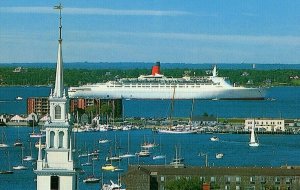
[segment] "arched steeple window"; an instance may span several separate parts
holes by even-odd
[[[61,119],[61,108],[58,104],[56,107],[55,105],[55,119]]]
[[[61,131],[59,133],[59,144],[58,148],[63,148],[63,141],[64,133],[65,132]]]
[[[56,132],[52,131],[50,133],[50,143],[49,147],[52,148],[54,147],[54,141],[55,133]]]

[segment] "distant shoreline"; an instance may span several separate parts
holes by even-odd
[[[264,70],[248,68],[228,68],[224,69],[220,68],[217,69],[219,76],[228,78],[232,84],[239,86],[254,87],[286,86],[300,86],[300,64],[298,69],[286,69]],[[151,65],[147,68],[129,68],[125,69],[115,68],[111,69],[103,68],[94,68],[94,70],[90,70],[89,68],[66,68],[64,71],[64,78],[65,86],[69,87],[72,86],[79,86],[85,84],[99,83],[114,80],[121,78],[136,78],[142,75],[151,74]],[[13,67],[4,67],[0,66],[0,86],[38,86],[45,87],[54,85],[55,77],[55,68],[34,68],[36,67],[22,68],[23,67],[17,69]],[[168,68],[161,65],[161,71],[166,77],[180,78],[187,74],[190,76],[211,76],[210,69],[198,68],[191,68],[187,67],[183,68]]]

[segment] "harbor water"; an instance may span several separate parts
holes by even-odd
[[[99,177],[103,176],[103,180],[106,184],[111,179],[115,181],[126,171],[128,164],[169,164],[175,154],[175,146],[177,147],[186,165],[199,166],[205,166],[205,158],[200,155],[208,154],[208,161],[210,166],[271,166],[273,167],[285,165],[300,165],[300,135],[259,135],[260,146],[256,148],[251,148],[248,146],[249,138],[249,134],[214,134],[218,136],[221,141],[215,142],[210,141],[210,138],[213,134],[194,134],[190,135],[158,134],[154,133],[150,130],[133,130],[131,131],[118,131],[75,133],[76,147],[78,151],[86,151],[100,150],[99,160],[95,161],[95,175]],[[229,101],[195,100],[193,115],[201,115],[205,112],[220,117],[266,117],[299,118],[300,102],[300,87],[274,87],[268,89],[268,100],[258,101]],[[12,146],[18,136],[24,144],[24,157],[30,153],[29,143],[33,144],[38,140],[34,138],[29,138],[29,133],[33,131],[31,127],[23,127],[11,126],[9,127],[0,127],[1,137],[1,141],[4,136],[5,143],[9,144],[10,148],[0,148],[0,170],[7,170],[8,164],[15,166],[21,163],[21,148]],[[50,92],[50,87],[0,87],[0,113],[15,114],[26,114],[26,98],[31,97],[48,96]],[[170,100],[151,100],[147,101],[137,100],[124,100],[124,115],[127,117],[167,117],[170,113]],[[26,170],[16,170],[13,174],[5,175],[0,175],[0,190],[23,189],[36,189],[36,176],[33,171],[36,166],[35,162],[23,162],[30,169]],[[140,144],[145,141],[161,144],[156,148],[151,150],[151,156],[146,158],[140,158],[136,157],[124,160],[113,164],[125,170],[120,172],[104,172],[100,169],[106,162],[104,157],[109,156],[110,150],[120,153],[125,153],[128,148],[128,132],[130,137],[129,149],[132,154],[141,151]],[[192,101],[184,100],[175,101],[174,117],[187,117],[191,114]],[[88,185],[83,183],[83,179],[92,173],[92,166],[84,166],[85,173],[80,176],[78,181],[79,189],[99,189],[101,184],[96,184]],[[153,160],[152,156],[160,153],[166,155],[166,159],[158,160]],[[111,143],[105,144],[99,144],[98,140],[104,137],[110,138]],[[87,162],[87,157],[81,158],[75,157],[78,164]],[[223,159],[216,159],[216,153],[224,153]],[[33,147],[33,156],[37,159],[37,149]],[[15,100],[17,96],[21,96],[24,100]]]
[[[300,87],[273,87],[267,89],[267,100],[258,101],[248,100],[241,100],[237,101],[233,100],[219,100],[215,101],[211,100],[195,100],[193,115],[203,115],[204,112],[217,117],[236,118],[258,117],[281,118],[297,118],[300,116],[299,112],[300,108]],[[26,114],[27,110],[26,99],[29,97],[48,97],[50,93],[50,87],[0,87],[0,114],[6,113],[9,114]],[[170,114],[171,100],[135,100],[124,100],[124,113],[125,117],[147,117],[157,118],[168,117]],[[173,116],[178,117],[190,117],[192,105],[192,100],[176,100],[174,103],[174,109]],[[21,96],[24,100],[16,100],[17,96]]]
[[[260,146],[255,148],[248,146],[249,138],[249,134],[215,134],[221,139],[217,142],[210,141],[211,134],[160,134],[154,133],[150,130],[133,130],[131,131],[86,132],[84,133],[75,133],[76,149],[80,152],[98,150],[100,151],[99,160],[94,161],[95,175],[99,177],[103,176],[103,182],[108,183],[110,179],[117,181],[118,175],[122,176],[126,171],[128,164],[169,164],[175,155],[175,145],[178,149],[178,153],[184,158],[185,165],[200,166],[205,166],[205,158],[201,154],[208,154],[208,164],[211,166],[269,166],[275,167],[285,165],[300,165],[300,135],[259,135]],[[24,156],[30,154],[29,142],[36,142],[37,138],[29,138],[28,134],[33,130],[28,127],[3,127],[6,138],[6,142],[11,147],[0,149],[0,171],[8,168],[8,161],[12,167],[21,164],[21,148],[12,146],[17,137],[17,131],[19,130],[20,138],[24,145]],[[37,165],[33,162],[24,161],[24,165],[28,166],[28,170],[15,170],[14,174],[0,175],[0,190],[23,189],[36,189],[36,176],[33,171]],[[134,157],[129,159],[124,159],[113,164],[125,170],[121,172],[102,171],[101,167],[106,163],[105,158],[110,155],[110,151],[124,153],[128,151],[128,132],[129,134],[129,152],[134,153],[141,151],[140,145],[145,141],[158,143],[159,146],[150,150],[151,156],[144,158]],[[81,190],[87,189],[92,190],[99,189],[101,184],[84,184],[82,180],[87,176],[92,174],[92,166],[81,166],[86,172],[79,176],[78,185]],[[157,160],[153,160],[152,155],[162,154],[166,155],[166,159]],[[112,143],[104,144],[99,144],[98,140],[104,137],[110,139]],[[76,160],[79,164],[87,162],[87,157],[78,158],[76,155]],[[223,159],[216,159],[216,153],[224,153]],[[33,147],[33,156],[37,158],[37,149]],[[9,153],[9,161],[7,155],[7,150]]]

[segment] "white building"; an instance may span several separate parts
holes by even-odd
[[[255,125],[255,130],[257,131],[274,132],[282,132],[286,131],[285,122],[285,120],[283,119],[246,119],[245,121],[245,125],[244,130],[246,131],[250,131]]]
[[[77,189],[77,174],[75,170],[75,165],[73,159],[71,133],[72,131],[67,116],[66,106],[67,98],[63,89],[63,63],[62,56],[61,19],[61,5],[54,7],[60,11],[60,25],[59,29],[60,35],[59,37],[58,54],[56,72],[56,78],[54,92],[51,91],[49,98],[50,108],[50,118],[45,122],[46,136],[46,146],[44,156],[42,156],[42,150],[39,146],[39,151],[36,170],[34,171],[37,175],[37,190],[73,190]]]

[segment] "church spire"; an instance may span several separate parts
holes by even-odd
[[[64,96],[63,91],[64,88],[63,83],[63,66],[62,49],[62,25],[61,18],[62,20],[61,12],[62,8],[63,8],[61,4],[57,5],[59,6],[54,6],[54,9],[58,9],[60,13],[59,22],[59,31],[58,48],[57,58],[56,75],[55,86],[53,96],[56,97],[62,97]]]

